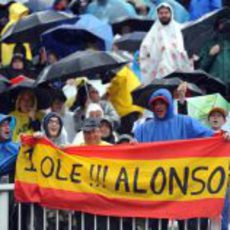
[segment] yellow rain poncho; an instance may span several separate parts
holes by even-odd
[[[141,85],[141,84],[138,78],[133,72],[133,71],[126,66],[125,67],[121,69],[113,79],[111,82],[111,84],[108,89],[107,92],[109,96],[109,99],[113,105],[117,112],[121,117],[125,116],[133,112],[138,112],[143,113],[143,109],[140,107],[133,105],[133,103],[131,93],[132,91]]]
[[[14,3],[10,5],[9,10],[9,21],[3,29],[1,33],[1,35],[14,23],[16,22],[25,16],[27,16],[29,13],[29,9],[22,4],[20,3]],[[11,64],[10,63],[13,55],[13,51],[16,44],[9,44],[3,43],[1,46],[1,54],[2,64],[3,66]],[[24,46],[26,50],[26,58],[29,60],[33,59],[32,58],[31,50],[30,49],[29,44],[24,43]]]

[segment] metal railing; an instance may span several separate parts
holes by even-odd
[[[18,203],[13,206],[15,215],[11,216],[12,211],[9,204],[10,200],[8,195],[14,191],[14,184],[0,184],[0,230],[11,230],[9,227],[9,223],[15,222],[13,230],[60,230],[129,230],[165,230],[165,220],[154,221],[150,219],[128,218],[105,217],[70,211],[53,210],[47,209],[35,204],[22,204]],[[204,230],[200,222],[206,221],[207,227],[208,230],[221,230],[220,224],[215,221],[196,219],[195,222],[195,229],[194,228],[194,223],[192,230],[200,230]],[[179,230],[178,221],[174,220],[170,220],[168,223],[168,230]],[[183,230],[190,230],[189,221],[183,221],[182,226]]]

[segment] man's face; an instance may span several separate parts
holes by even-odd
[[[159,9],[158,14],[159,19],[162,25],[168,25],[170,23],[171,19],[171,13],[169,9],[164,7],[164,8]]]
[[[100,128],[96,128],[90,131],[85,131],[83,132],[84,136],[84,140],[86,145],[99,145],[101,141],[102,134]]]
[[[48,131],[51,138],[55,138],[58,137],[59,131],[61,127],[59,119],[56,117],[51,117],[48,122]]]
[[[10,129],[10,124],[8,120],[3,121],[0,125],[0,141],[4,141],[10,139],[11,132]]]
[[[89,96],[92,101],[92,102],[97,103],[100,101],[100,97],[99,93],[96,89],[92,88],[91,88],[89,92]]]
[[[158,100],[156,100],[153,104],[153,109],[154,115],[161,119],[165,118],[167,112],[168,106],[166,102],[160,99]]]
[[[54,101],[51,106],[51,111],[56,113],[60,113],[62,111],[64,104],[65,103],[59,100],[54,100]]]
[[[217,112],[213,112],[209,117],[209,124],[211,125],[212,129],[217,131],[218,129],[219,131],[224,124],[225,122],[225,119],[221,113]]]
[[[26,113],[30,112],[34,105],[33,103],[33,99],[32,99],[30,94],[26,93],[22,95],[19,106],[21,111],[21,112]]]
[[[22,70],[24,68],[24,64],[22,60],[20,59],[15,59],[12,63],[12,68],[16,70]]]

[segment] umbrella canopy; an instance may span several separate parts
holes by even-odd
[[[10,85],[10,81],[6,78],[4,76],[0,75],[0,93],[5,92],[9,86]]]
[[[200,70],[195,70],[197,71],[189,72],[174,72],[164,78],[172,78],[177,77],[184,81],[195,84],[201,88],[206,91],[207,94],[217,93],[221,93],[222,95],[226,95],[226,87],[224,82],[223,82],[219,79],[213,77],[204,71]]]
[[[42,35],[42,39],[43,43],[47,50],[51,50],[58,54],[61,58],[62,57],[66,56],[76,51],[84,50],[89,48],[89,44],[93,44],[97,49],[103,51],[112,49],[113,35],[112,29],[110,25],[101,21],[92,15],[82,15],[76,23],[72,25],[64,24],[47,31]]]
[[[106,22],[112,23],[113,22],[119,18],[124,17],[136,17],[137,15],[133,6],[125,1],[123,0],[103,0],[103,2],[101,1],[94,1],[89,4],[87,8],[86,12],[93,15],[102,20]]]
[[[230,8],[225,7],[225,8],[210,13],[205,15],[199,19],[198,20],[187,23],[182,27],[182,31],[184,38],[185,43],[185,47],[190,57],[194,54],[198,55],[201,49],[207,41],[208,41],[215,36],[216,32],[214,28],[217,18],[221,17],[223,15],[228,15],[228,16],[230,20]]]
[[[17,97],[20,92],[25,89],[29,89],[33,90],[36,96],[37,100],[38,109],[46,109],[50,107],[50,105],[52,94],[52,88],[48,87],[38,86],[35,85],[35,81],[22,75],[21,75],[11,79],[8,84],[7,82],[7,87],[4,88],[4,90],[0,91],[2,97],[6,98],[8,104],[8,108],[11,112],[14,108]],[[1,84],[1,79],[0,81],[0,86]]]
[[[62,59],[56,63],[52,65],[46,67],[39,75],[36,81],[36,84],[40,84],[49,81],[54,81],[60,79],[65,79],[74,77],[79,76],[99,73],[104,72],[110,69],[116,68],[128,63],[130,61],[127,56],[126,56],[121,52],[109,52],[86,50],[88,51],[80,51],[72,54]]]
[[[188,113],[191,116],[195,118],[204,124],[207,124],[207,120],[209,112],[215,107],[219,107],[224,109],[227,111],[229,111],[230,107],[229,103],[219,94],[213,94],[211,95],[201,96],[187,99]]]
[[[73,16],[73,15],[62,12],[58,12],[50,10],[49,11],[45,11],[34,13],[26,17],[11,25],[8,29],[2,36],[1,41],[7,43],[28,42],[34,42],[39,41],[40,37],[41,34],[45,31],[61,23],[72,23],[76,22],[77,18],[77,17]]]
[[[133,102],[133,104],[140,106],[144,108],[150,109],[148,103],[151,96],[155,91],[161,88],[166,88],[171,91],[172,95],[182,81],[178,78],[172,78],[170,79],[158,79],[154,80],[151,84],[147,85],[148,86],[141,87],[137,89],[132,92]],[[194,84],[190,83],[188,83],[188,89],[193,96],[202,95],[202,91]]]
[[[119,18],[112,22],[112,24],[114,34],[120,33],[118,34],[123,34],[123,29],[124,31],[127,27],[128,32],[141,31],[148,32],[154,23],[154,20],[140,17],[121,17],[123,18]]]
[[[120,38],[119,38],[115,40],[114,45],[118,47],[121,50],[125,50],[130,52],[134,52],[138,50],[139,50],[141,44],[147,33],[145,32],[135,32],[127,34],[126,34]]]

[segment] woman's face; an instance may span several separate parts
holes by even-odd
[[[101,128],[99,129],[101,129],[102,137],[106,138],[107,137],[111,135],[111,129],[108,123],[107,122],[103,122],[102,120],[101,124]]]

